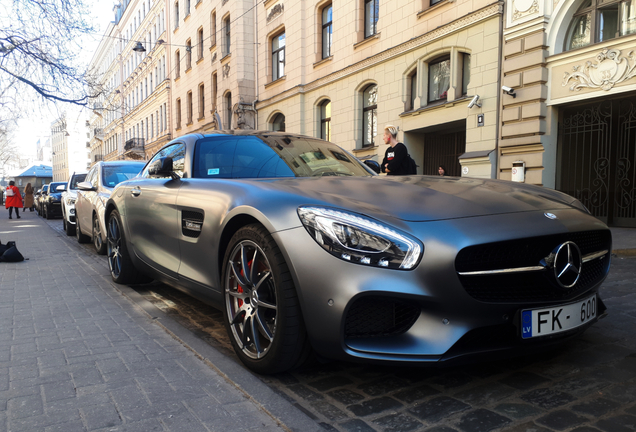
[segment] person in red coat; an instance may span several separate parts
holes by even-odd
[[[21,218],[19,214],[19,208],[23,208],[22,198],[19,189],[15,185],[15,181],[10,181],[5,191],[6,200],[5,203],[5,208],[9,208],[9,219],[12,219],[12,212],[15,207],[17,219]],[[11,190],[13,192],[8,192]]]

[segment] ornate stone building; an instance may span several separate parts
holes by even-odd
[[[437,167],[443,164],[448,174],[490,178],[496,176],[496,157],[500,96],[500,50],[503,4],[486,0],[397,1],[359,0],[346,2],[326,1],[304,2],[284,0],[268,0],[258,6],[257,23],[259,47],[258,56],[258,128],[302,133],[330,140],[353,152],[360,158],[371,158],[382,161],[386,147],[382,140],[383,126],[390,123],[399,127],[398,140],[403,141],[419,166],[418,173],[437,174]]]
[[[501,137],[498,154],[500,178],[510,179],[512,163],[517,160],[525,162],[526,181],[561,190],[581,200],[595,216],[615,226],[636,226],[636,58],[633,53],[636,36],[636,11],[631,1],[569,0],[507,0],[504,35],[503,84],[515,89],[516,97],[503,95]]]

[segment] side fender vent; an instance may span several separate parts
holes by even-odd
[[[199,212],[191,211],[182,211],[182,235],[193,238],[198,238],[200,235],[202,229],[204,217],[203,213]]]

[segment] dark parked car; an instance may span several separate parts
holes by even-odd
[[[53,182],[48,185],[48,193],[41,200],[42,214],[46,219],[50,219],[62,216],[61,199],[62,201],[62,193],[66,191],[67,182]]]
[[[554,190],[506,181],[429,176],[378,176],[341,147],[320,140],[286,133],[239,131],[206,135],[190,134],[171,141],[150,160],[139,177],[116,186],[106,206],[108,261],[112,279],[118,283],[137,282],[147,275],[196,296],[223,310],[226,326],[236,353],[246,366],[260,373],[273,373],[300,365],[313,349],[323,357],[350,360],[420,364],[472,360],[474,356],[534,352],[581,333],[606,312],[598,290],[610,267],[611,235],[608,227],[591,215],[578,200]]]
[[[75,202],[76,224],[76,236],[79,243],[86,243],[91,240],[98,254],[102,255],[106,253],[106,237],[104,213],[105,205],[114,187],[121,182],[136,176],[144,166],[144,162],[132,161],[100,161],[93,166],[86,175],[85,180],[77,184],[77,197]]]
[[[43,205],[42,205],[48,194],[48,189],[49,185],[42,185],[42,189],[38,190],[38,191],[34,197],[35,205],[36,210],[39,216],[43,216]]]

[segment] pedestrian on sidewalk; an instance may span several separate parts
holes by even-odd
[[[15,185],[15,181],[10,181],[6,189],[5,193],[6,197],[5,208],[9,208],[9,219],[12,219],[12,212],[15,207],[17,219],[20,219],[19,208],[23,207],[22,197],[19,190]]]
[[[24,190],[25,197],[24,198],[24,204],[23,211],[24,213],[28,207],[32,213],[33,212],[34,200],[34,190],[30,183],[27,183],[27,184]]]
[[[409,160],[407,148],[404,144],[397,141],[398,128],[392,125],[387,125],[384,129],[383,141],[390,146],[386,151],[381,167],[382,172],[384,172],[388,175],[406,175],[408,170],[407,161]]]

